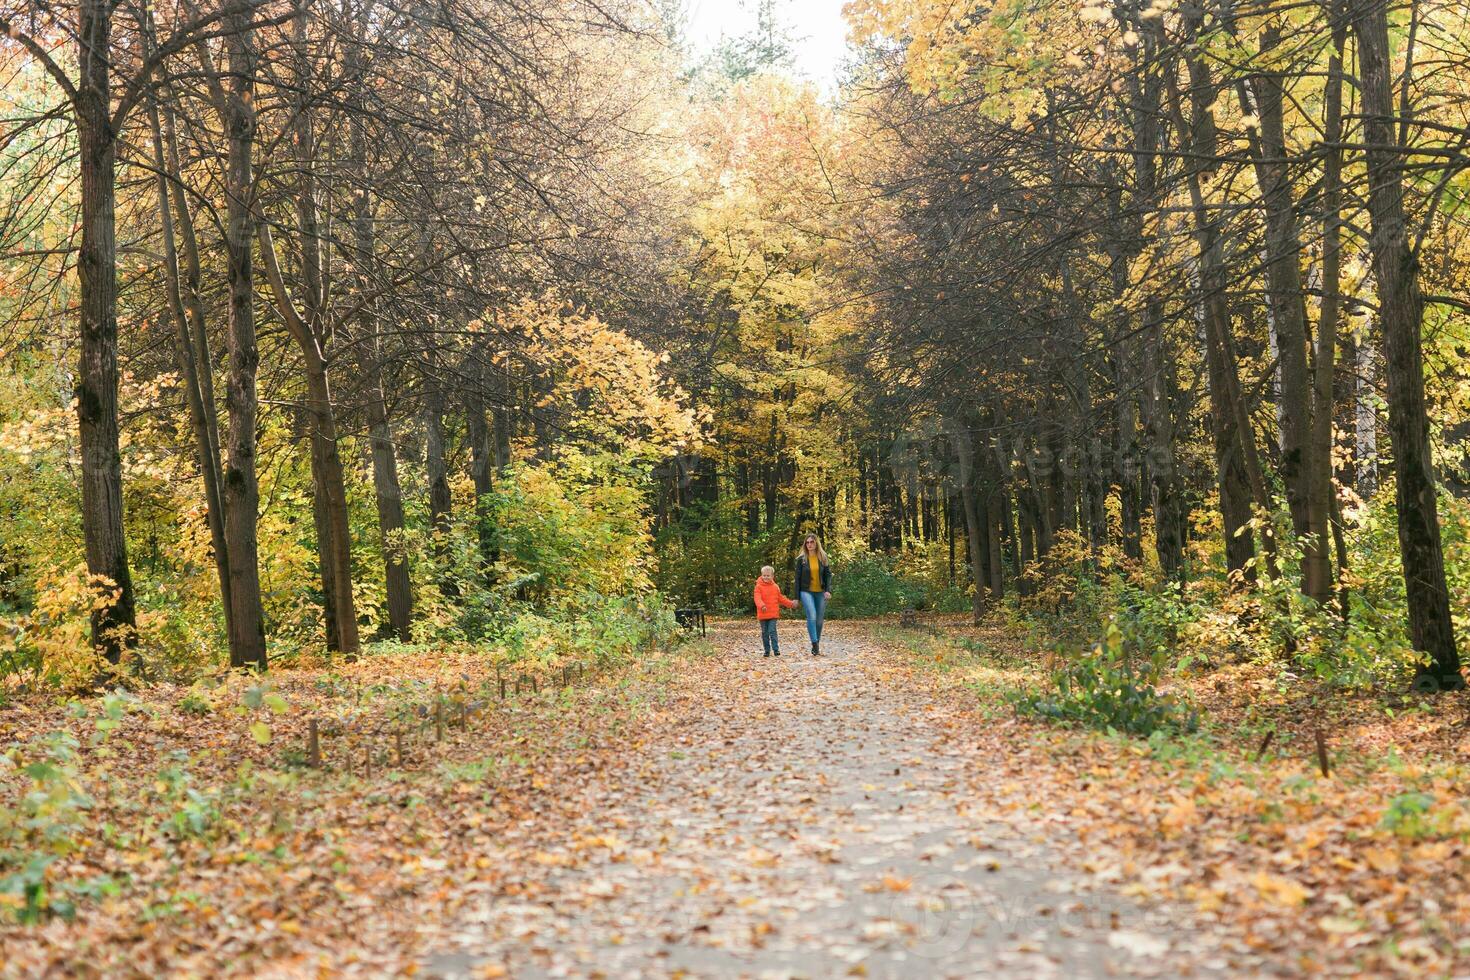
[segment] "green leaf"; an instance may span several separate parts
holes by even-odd
[[[265,722],[256,722],[250,726],[250,733],[257,743],[263,745],[269,744],[271,737],[270,727]]]

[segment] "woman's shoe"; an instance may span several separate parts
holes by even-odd
[[[813,642],[811,652],[813,656],[819,656],[820,652],[819,643],[817,642]]]
[[[764,651],[762,656],[768,659],[771,655],[770,651]]]

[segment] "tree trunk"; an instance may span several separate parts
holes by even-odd
[[[1116,421],[1114,473],[1119,492],[1122,548],[1125,557],[1132,561],[1140,561],[1142,557],[1142,519],[1139,483],[1137,404],[1132,391],[1133,383],[1131,372],[1120,363],[1115,373],[1117,386],[1115,398]],[[1137,364],[1138,354],[1135,343],[1125,344],[1120,356],[1120,362],[1125,358],[1132,365]]]
[[[311,456],[320,563],[324,595],[329,596],[328,645],[352,659],[359,653],[360,643],[354,595],[350,523],[337,420],[333,404],[326,351],[330,336],[325,290],[315,174],[317,158],[309,89],[314,75],[307,51],[308,7],[303,7],[295,19],[296,63],[302,89],[297,98],[292,136],[297,157],[296,230],[299,248],[301,314],[297,312],[285,284],[267,229],[262,225],[262,252],[278,307],[303,355],[312,446]]]
[[[225,191],[227,204],[226,259],[229,293],[229,372],[226,399],[229,421],[224,462],[223,493],[231,584],[231,666],[265,669],[267,662],[259,577],[257,526],[259,494],[256,468],[257,374],[258,358],[253,303],[253,168],[255,51],[248,13],[242,11],[227,18],[229,72],[222,112],[228,139]]]
[[[1103,456],[1103,443],[1101,437],[1095,434],[1087,440],[1087,464],[1086,497],[1088,533],[1089,546],[1094,555],[1100,555],[1107,542],[1107,527],[1106,504],[1108,483]]]
[[[1227,573],[1246,582],[1255,579],[1250,564],[1255,554],[1253,536],[1249,527],[1251,518],[1250,497],[1238,429],[1228,401],[1222,359],[1210,328],[1206,328],[1206,355],[1216,470]],[[1202,319],[1210,314],[1201,311]]]
[[[395,637],[407,643],[410,639],[413,610],[412,584],[406,556],[399,538],[404,528],[404,512],[392,430],[380,378],[376,377],[367,394],[375,494],[385,571],[385,581],[390,630]]]
[[[1233,441],[1247,480],[1251,498],[1269,522],[1273,506],[1255,440],[1255,435],[1240,386],[1232,329],[1224,295],[1226,279],[1218,232],[1208,215],[1199,169],[1196,165],[1186,176],[1198,254],[1201,313],[1211,384],[1211,400],[1216,412],[1217,454],[1227,442]],[[1176,81],[1170,78],[1170,109],[1179,133],[1189,133],[1197,148],[1204,152],[1199,134],[1215,132],[1211,106],[1215,92],[1207,66],[1197,54],[1187,59],[1191,84],[1191,123],[1185,123]],[[1233,529],[1227,491],[1237,485],[1230,475],[1230,465],[1219,466],[1221,477],[1221,509],[1225,522],[1227,557],[1233,540],[1246,536]],[[1267,573],[1273,579],[1279,578],[1278,549],[1270,523],[1262,528],[1261,543]],[[1234,440],[1223,439],[1224,426],[1234,423]]]
[[[326,605],[328,646],[351,658],[359,653],[360,641],[352,587],[351,532],[339,437],[322,338],[318,335],[322,313],[311,306],[312,281],[306,277],[307,305],[305,317],[298,310],[286,286],[269,226],[262,223],[258,229],[263,262],[278,312],[302,355],[306,391],[305,404],[311,448],[310,458],[314,493],[313,501],[322,584]]]
[[[305,440],[308,450],[312,488],[311,496],[314,534],[321,590],[325,647],[329,652],[340,653],[342,649],[338,602],[339,592],[333,541],[334,534],[324,481],[325,463],[322,442],[315,436],[316,424],[310,409],[303,406],[297,413],[297,438]]]
[[[973,590],[972,603],[972,616],[975,623],[980,623],[984,615],[986,573],[989,557],[983,531],[985,509],[977,498],[978,475],[973,440],[968,428],[968,419],[962,415],[953,428],[951,441],[958,469],[956,484],[959,493],[966,526],[967,557],[970,569]]]
[[[487,422],[484,394],[484,372],[481,366],[475,373],[476,385],[466,399],[467,435],[470,445],[472,482],[474,487],[478,545],[487,576],[499,558],[491,496],[493,489],[493,452],[491,427]]]
[[[452,501],[445,458],[445,442],[442,418],[442,399],[435,381],[430,381],[431,391],[425,413],[426,441],[426,474],[429,486],[430,525],[434,541],[434,551],[441,567],[441,589],[446,596],[457,596],[460,591],[448,567],[451,557],[448,536],[452,527]]]
[[[1178,581],[1184,573],[1185,508],[1179,491],[1174,416],[1175,390],[1173,362],[1163,330],[1164,308],[1158,299],[1150,295],[1144,306],[1145,324],[1141,335],[1143,384],[1140,391],[1140,412],[1147,439],[1147,469],[1155,529],[1155,551],[1166,578]],[[1130,129],[1133,139],[1134,211],[1140,214],[1158,209],[1157,157],[1160,147],[1160,120],[1164,119],[1162,70],[1157,65],[1148,70],[1143,67],[1126,75],[1133,108]],[[1150,26],[1142,32],[1152,49],[1159,28]]]
[[[327,541],[319,544],[325,568],[330,564],[331,576],[329,583],[324,572],[324,584],[333,591],[338,649],[349,658],[356,656],[360,648],[359,633],[352,587],[351,532],[345,484],[345,476],[340,453],[338,433],[325,361],[309,356],[306,367],[307,405],[311,422],[313,477],[316,494],[323,512]]]
[[[1027,489],[1018,494],[1017,504],[1018,516],[1018,559],[1016,571],[1018,576],[1018,590],[1023,596],[1030,593],[1029,579],[1027,573],[1029,567],[1035,559],[1035,544],[1033,531],[1035,523],[1034,493]]]
[[[1308,372],[1306,310],[1301,268],[1301,249],[1287,158],[1284,127],[1284,93],[1279,75],[1262,71],[1250,80],[1260,127],[1253,154],[1256,174],[1265,213],[1266,277],[1271,319],[1278,357],[1280,384],[1279,398],[1281,459],[1280,470],[1296,534],[1308,534],[1313,526],[1326,529],[1326,510],[1316,515],[1309,513],[1311,497],[1308,474],[1314,469],[1307,457],[1312,426],[1311,379]],[[1276,47],[1279,39],[1274,28],[1263,31],[1260,43],[1263,58]],[[1316,543],[1315,555],[1325,557],[1325,534]]]
[[[1378,488],[1378,463],[1376,403],[1378,399],[1376,346],[1371,342],[1374,324],[1371,320],[1356,344],[1354,392],[1355,396],[1354,426],[1356,471],[1354,488],[1363,499],[1370,500],[1376,495]]]
[[[164,149],[173,145],[171,119],[166,134],[156,100],[148,105],[156,172],[157,209],[162,238],[167,299],[175,327],[174,355],[185,390],[185,398],[194,436],[197,461],[204,489],[207,524],[209,528],[227,635],[231,616],[229,567],[220,489],[220,460],[212,381],[203,380],[213,373],[207,355],[202,363],[196,355],[201,348],[207,350],[202,311],[192,284],[187,305],[181,275],[169,184],[182,180],[177,167],[170,162],[175,153]],[[186,236],[186,246],[192,250],[195,243],[191,227]],[[197,269],[197,252],[190,257],[189,264]],[[184,218],[191,221],[185,205]],[[194,337],[196,326],[200,336]]]
[[[1002,509],[1000,505],[1001,491],[993,484],[984,495],[986,543],[988,554],[988,585],[992,599],[998,601],[1004,599],[1003,543],[1004,525]]]
[[[111,121],[111,4],[102,0],[81,0],[78,15],[78,81],[76,106],[81,183],[81,239],[77,265],[80,315],[80,350],[75,395],[82,463],[82,523],[88,573],[103,580],[111,598],[96,603],[91,615],[92,644],[112,665],[120,662],[123,652],[135,642],[135,602],[125,536],[118,408],[117,295],[115,221],[115,174],[116,140]]]
[[[1422,340],[1423,299],[1419,289],[1417,258],[1408,241],[1402,182],[1403,160],[1394,131],[1393,85],[1386,8],[1379,0],[1354,0],[1351,26],[1358,40],[1371,228],[1370,245],[1378,289],[1379,310],[1388,372],[1389,419],[1393,443],[1399,540],[1406,590],[1411,642],[1429,661],[1421,667],[1415,686],[1428,691],[1463,688],[1447,589],[1425,398]]]
[[[403,501],[384,378],[384,356],[380,324],[374,303],[364,303],[359,314],[359,324],[367,341],[366,392],[375,502],[379,526],[389,624],[392,635],[406,643],[412,636],[413,600],[411,573],[401,536],[405,526]],[[351,161],[361,185],[352,218],[355,245],[358,253],[358,289],[365,295],[369,286],[364,270],[375,253],[372,200],[367,188],[369,179],[363,118],[354,118],[350,138]]]
[[[1329,540],[1335,523],[1332,516],[1334,495],[1332,458],[1337,342],[1341,305],[1341,149],[1343,76],[1342,59],[1345,42],[1345,25],[1338,23],[1333,27],[1333,51],[1329,54],[1324,123],[1324,170],[1322,200],[1322,301],[1314,354],[1310,440],[1305,453],[1307,499],[1307,535],[1302,561],[1304,594],[1323,608],[1330,601],[1334,580]]]
[[[956,562],[955,509],[953,503],[953,498],[946,493],[945,499],[945,530],[947,541],[947,583],[950,588],[955,587],[956,573]]]

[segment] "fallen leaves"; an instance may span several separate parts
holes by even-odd
[[[1302,907],[1310,896],[1310,892],[1296,881],[1276,876],[1263,871],[1257,873],[1252,879],[1252,883],[1258,893],[1266,900],[1286,908]]]
[[[960,719],[953,737],[974,742],[987,764],[976,769],[972,785],[984,807],[1020,819],[1060,814],[1086,848],[1066,855],[1071,863],[1139,898],[1186,900],[1208,918],[1210,928],[1235,936],[1263,956],[1291,962],[1301,955],[1291,940],[1309,930],[1320,939],[1310,968],[1372,973],[1409,970],[1457,973],[1470,963],[1470,948],[1455,939],[1470,934],[1470,805],[1466,804],[1463,748],[1470,740],[1448,712],[1384,715],[1373,696],[1333,690],[1325,716],[1309,684],[1284,689],[1257,667],[1226,667],[1221,674],[1180,679],[1213,723],[1206,738],[1142,741],[1054,727],[1004,710],[1004,692],[1036,683],[1030,657],[1002,629],[988,625],[975,631],[986,651],[1010,651],[996,658],[959,660],[943,675],[929,672],[922,658],[903,661],[911,683],[948,695]],[[1334,762],[1332,779],[1319,775],[1314,734],[1318,725],[1329,732]],[[1264,754],[1259,730],[1267,725],[1277,734]]]
[[[1113,948],[1123,950],[1134,956],[1141,957],[1157,957],[1167,953],[1170,947],[1167,941],[1156,936],[1127,930],[1117,930],[1108,934],[1108,945]]]
[[[410,745],[406,766],[391,766],[391,737],[372,775],[307,771],[282,762],[305,739],[305,716],[326,718],[334,733],[327,757],[350,746],[366,689],[432,692],[477,684],[494,665],[448,650],[439,655],[373,656],[335,670],[276,670],[269,690],[252,680],[228,678],[210,692],[212,710],[192,710],[194,692],[165,685],[140,690],[103,743],[87,736],[94,707],[84,702],[71,714],[40,702],[13,704],[0,717],[0,740],[20,746],[38,734],[74,727],[81,734],[75,767],[93,802],[85,812],[90,834],[71,834],[74,852],[47,870],[53,890],[62,882],[113,881],[116,893],[78,900],[74,921],[56,917],[40,928],[0,924],[5,976],[56,974],[83,949],[98,972],[132,975],[355,972],[409,972],[465,903],[487,894],[535,893],[540,883],[508,881],[507,871],[544,857],[559,870],[574,866],[583,851],[621,860],[626,848],[612,832],[556,847],[519,849],[508,844],[524,822],[565,825],[578,788],[609,764],[637,755],[633,744],[661,722],[654,705],[668,666],[655,658],[620,675],[590,676],[563,697],[528,696],[485,714],[470,732],[446,731],[444,741]],[[0,806],[8,807],[26,791],[29,775],[14,767],[0,772]]]
[[[912,888],[913,882],[911,878],[901,877],[890,873],[885,875],[878,881],[868,883],[863,886],[863,890],[868,893],[889,892],[907,892]]]
[[[1193,798],[1176,796],[1175,800],[1160,820],[1160,828],[1168,835],[1175,836],[1195,826],[1200,820],[1198,805]]]
[[[536,697],[489,714],[485,728],[445,742],[434,760],[364,778],[283,768],[279,755],[301,739],[301,705],[354,707],[355,684],[327,697],[313,691],[318,673],[278,679],[293,709],[272,715],[270,745],[246,736],[245,721],[222,710],[196,717],[170,712],[169,693],[144,699],[158,710],[128,714],[113,737],[126,756],[83,743],[84,774],[97,805],[57,874],[114,876],[124,891],[80,907],[77,921],[0,932],[13,973],[53,973],[84,945],[102,970],[201,973],[226,960],[238,972],[408,973],[426,955],[468,949],[479,976],[509,976],[529,968],[577,975],[675,971],[656,952],[675,945],[766,964],[796,946],[819,951],[830,975],[888,972],[884,952],[915,952],[971,970],[1023,970],[1074,939],[1135,973],[1215,955],[1241,973],[1319,969],[1448,973],[1456,955],[1444,937],[1466,934],[1470,902],[1461,887],[1468,853],[1458,783],[1434,759],[1400,767],[1363,767],[1341,737],[1334,780],[1319,780],[1309,759],[1168,756],[1178,749],[1019,722],[952,685],[966,676],[960,659],[940,679],[873,645],[865,627],[847,627],[862,653],[776,665],[691,658],[675,674],[651,664],[614,683],[576,688],[565,701]],[[5,722],[38,731],[68,723],[59,713],[18,709]],[[27,776],[14,765],[0,774],[8,794]],[[1154,909],[1163,926],[1144,925],[1133,898]],[[162,836],[151,829],[178,816],[182,832]],[[363,677],[387,677],[384,664],[365,663]],[[425,667],[428,687],[447,682],[437,667]]]

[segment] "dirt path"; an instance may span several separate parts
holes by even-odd
[[[824,658],[806,655],[797,621],[782,627],[785,657],[763,661],[753,625],[716,629],[717,658],[693,669],[680,718],[627,769],[585,787],[574,832],[528,847],[537,830],[507,845],[536,856],[513,871],[517,896],[487,898],[459,923],[444,951],[425,962],[434,976],[996,976],[1207,975],[1239,968],[1241,962],[1192,930],[1188,909],[1146,908],[1110,892],[1105,884],[1057,869],[1056,848],[1077,845],[1047,823],[977,811],[967,786],[986,777],[987,763],[944,726],[945,708],[917,691],[885,683],[876,668],[885,655],[862,625],[831,624]]]

